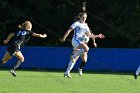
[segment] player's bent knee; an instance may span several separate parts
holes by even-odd
[[[89,50],[89,47],[87,47],[87,51],[86,52],[90,51]]]
[[[87,47],[89,46],[85,47],[85,52],[88,52],[89,51],[89,47]]]
[[[85,52],[88,52],[89,51],[89,47],[85,44],[84,48],[85,46],[84,50],[85,48]]]
[[[4,64],[8,61],[3,61],[2,59],[1,64]]]
[[[20,58],[18,59],[22,62],[24,62],[24,58]]]
[[[85,59],[83,59],[82,62],[86,63],[88,61]]]

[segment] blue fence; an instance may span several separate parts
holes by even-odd
[[[84,69],[89,70],[105,70],[122,71],[134,71],[140,64],[140,49],[122,49],[98,48],[91,48],[88,54],[88,63],[86,64]],[[21,50],[25,58],[25,62],[19,67],[22,68],[31,68],[48,69],[64,69],[66,68],[68,63],[69,63],[69,59],[72,51],[72,48],[54,47],[25,47]],[[2,66],[5,67],[11,67],[15,64],[16,60],[16,58],[12,58],[11,60],[4,65]],[[0,58],[2,58],[5,52],[6,48],[5,46],[0,46]],[[78,68],[80,64],[80,60],[79,59],[74,68],[75,69],[77,69]]]

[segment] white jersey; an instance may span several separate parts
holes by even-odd
[[[72,27],[74,29],[74,33],[73,38],[74,39],[80,42],[83,42],[88,43],[89,39],[89,38],[86,33],[89,32],[89,28],[87,24],[85,23],[81,23],[78,21],[76,22],[75,22],[71,25],[71,29]]]

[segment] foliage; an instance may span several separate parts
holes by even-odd
[[[97,42],[99,47],[114,48],[139,48],[140,46],[140,42],[139,44],[140,38],[139,39],[140,31],[139,33],[140,25],[139,27],[140,21],[140,5],[139,7],[140,1],[138,0],[85,0],[33,0],[0,0],[0,41],[1,41],[7,37],[9,33],[18,30],[17,27],[18,24],[26,20],[30,20],[33,24],[33,31],[39,33],[44,33],[48,34],[48,39],[47,37],[44,41],[43,39],[32,38],[28,44],[26,45],[39,46],[71,46],[71,42],[72,34],[68,37],[66,42],[65,43],[61,43],[58,39],[62,38],[67,29],[68,29],[73,22],[74,17],[82,10],[82,2],[85,1],[87,5],[87,9],[88,17],[87,21],[89,25],[89,26],[93,31],[95,34],[102,33],[106,35],[106,39],[102,40],[97,39],[96,42]],[[92,46],[92,43],[88,45]],[[32,42],[35,41],[37,42]]]

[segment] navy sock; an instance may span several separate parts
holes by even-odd
[[[82,61],[80,65],[80,69],[81,69],[85,66],[86,62],[84,62]]]
[[[0,64],[3,64],[3,62],[4,61],[0,60]]]

